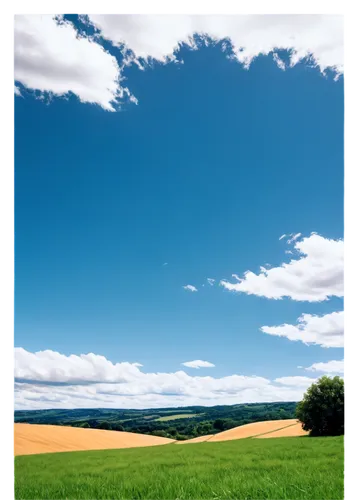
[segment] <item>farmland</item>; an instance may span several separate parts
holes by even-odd
[[[184,413],[180,414],[176,414],[164,416],[158,418],[154,421],[160,421],[164,422],[167,421],[180,419],[187,418],[197,418],[203,415],[204,414],[196,414]]]
[[[201,436],[218,433],[239,426],[254,422],[289,419],[295,418],[296,402],[282,402],[278,403],[257,403],[234,405],[224,405],[209,407],[197,406],[173,408],[162,408],[138,410],[128,409],[103,409],[49,410],[15,411],[15,422],[36,424],[59,425],[131,432],[154,435],[171,439],[182,440],[191,439]]]

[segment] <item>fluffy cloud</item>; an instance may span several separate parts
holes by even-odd
[[[338,374],[343,374],[344,372],[344,360],[338,360],[340,361],[332,360],[331,361],[325,362],[315,363],[309,367],[305,368],[308,371],[327,373]]]
[[[204,368],[215,367],[215,365],[214,364],[207,361],[199,360],[195,360],[193,361],[183,362],[182,365],[191,368],[196,368],[194,369]]]
[[[163,62],[177,60],[175,52],[183,42],[194,48],[198,47],[196,34],[205,43],[210,39],[214,41],[225,40],[223,48],[228,56],[248,67],[257,55],[273,53],[278,68],[285,69],[286,65],[277,52],[280,48],[289,51],[289,65],[292,66],[311,55],[310,64],[318,66],[322,73],[328,68],[335,68],[337,75],[343,73],[343,16],[320,15],[211,16],[203,15],[191,16],[139,15],[90,15],[86,22],[92,23],[97,29],[97,36],[89,37],[83,34],[79,36],[73,25],[59,16],[60,24],[52,15],[16,15],[15,20],[15,80],[30,89],[62,96],[72,91],[82,102],[95,103],[110,111],[114,110],[114,102],[125,96],[134,103],[138,101],[121,83],[123,79],[116,58],[110,55],[98,42],[102,36],[121,49],[125,66],[134,62],[145,68],[139,59],[153,58]]]
[[[308,314],[304,314],[297,320],[299,324],[295,325],[285,324],[278,326],[265,326],[261,327],[261,331],[267,334],[276,336],[285,337],[293,341],[300,341],[308,345],[313,344],[328,348],[331,347],[344,347],[344,311],[340,311],[321,316],[317,316]]]
[[[198,292],[198,289],[194,286],[189,284],[182,287],[185,288],[183,289],[193,292]]]
[[[116,45],[124,45],[133,51],[136,57],[147,59],[151,57],[164,62],[175,58],[175,52],[182,42],[196,49],[196,43],[193,37],[194,33],[210,37],[214,40],[230,40],[233,58],[248,67],[254,58],[261,54],[274,53],[277,65],[283,70],[286,65],[276,52],[280,49],[291,50],[289,65],[293,66],[308,56],[312,56],[312,63],[318,66],[322,72],[327,68],[334,67],[339,72],[343,72],[343,16],[315,15],[198,15],[95,15],[89,16],[91,22],[100,30],[102,35]]]
[[[34,353],[29,352],[22,348],[15,348],[15,379],[26,381],[48,382],[64,384],[69,383],[73,384],[102,382],[109,383],[120,383],[127,382],[140,375],[139,367],[143,366],[139,363],[118,363],[114,364],[109,361],[103,356],[91,353],[87,354],[65,356],[65,355],[49,350],[42,351]]]
[[[51,15],[16,15],[15,20],[14,63],[15,81],[21,82],[25,87],[62,96],[72,91],[82,102],[95,103],[107,110],[114,111],[113,103],[118,97],[122,97],[128,90],[120,86],[120,72],[117,60],[104,50],[103,47],[88,38],[78,36],[76,31],[71,23],[63,21],[59,24]]]
[[[191,376],[183,371],[169,373],[146,373],[140,370],[137,363],[113,363],[102,356],[92,354],[72,355],[68,356],[49,350],[31,353],[21,348],[15,348],[15,408],[20,409],[51,408],[88,408],[92,407],[113,408],[175,407],[189,405],[203,405],[230,404],[250,402],[291,401],[300,400],[306,387],[298,377],[287,377],[284,384],[280,378],[273,382],[263,377],[238,375],[236,374],[220,378]]]
[[[278,267],[266,268],[260,266],[260,273],[256,274],[251,271],[246,271],[242,280],[236,275],[232,275],[239,282],[233,283],[223,280],[219,283],[230,291],[241,292],[273,299],[280,299],[287,297],[297,301],[317,302],[327,300],[330,296],[343,297],[344,293],[344,278],[343,270],[344,244],[343,240],[334,240],[325,238],[317,234],[313,233],[308,237],[298,240],[299,236],[292,237],[293,248],[296,255],[287,263],[283,263]]]

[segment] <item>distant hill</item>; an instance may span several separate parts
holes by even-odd
[[[210,407],[198,406],[136,410],[130,409],[77,409],[21,410],[15,411],[14,419],[16,423],[46,424],[123,431],[147,434],[180,440],[195,438],[203,435],[214,434],[245,424],[269,420],[282,420],[295,418],[296,402],[281,402],[279,403],[258,403],[231,405],[223,405]]]

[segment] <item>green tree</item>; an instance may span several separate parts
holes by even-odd
[[[106,421],[101,422],[98,426],[98,429],[111,430],[112,430],[111,424],[110,424]]]
[[[332,436],[344,434],[344,380],[338,376],[331,378],[323,376],[307,390],[302,401],[297,406],[296,414],[298,419],[302,422],[303,429],[310,432],[311,436]]]
[[[119,431],[123,431],[125,430],[123,426],[124,425],[118,424],[112,424],[112,430]]]
[[[211,422],[203,421],[205,422],[200,422],[197,427],[197,435],[205,435],[209,434],[213,431],[212,424]]]
[[[177,433],[177,429],[175,427],[171,427],[166,430],[167,434],[169,434],[171,438],[172,436],[173,438],[175,437]]]
[[[226,423],[225,419],[219,418],[214,421],[213,426],[216,430],[223,431],[225,428],[225,423]]]
[[[152,435],[162,437],[168,437],[167,433],[163,430],[154,430],[152,433]]]

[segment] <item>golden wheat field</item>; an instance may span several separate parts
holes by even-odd
[[[282,420],[258,422],[241,426],[213,435],[201,436],[184,441],[176,441],[172,439],[148,435],[125,432],[50,425],[42,425],[18,423],[14,424],[14,455],[21,455],[73,451],[96,450],[129,448],[164,445],[169,443],[184,444],[207,442],[216,442],[249,438],[265,438],[303,436],[308,434],[296,419]]]
[[[170,439],[155,436],[105,430],[87,429],[63,426],[15,423],[14,426],[14,451],[15,455],[22,455],[57,452],[88,450],[116,449],[163,445],[175,441]]]
[[[307,431],[303,430],[302,426],[300,422],[297,422],[297,423],[269,433],[256,436],[258,438],[266,438],[285,437],[289,437],[302,436],[309,435]]]
[[[210,438],[209,442],[217,442],[229,440],[233,440],[252,437],[266,433],[269,433],[292,425],[297,423],[297,419],[289,419],[287,420],[283,420],[265,421],[252,423],[230,429],[217,434]]]

